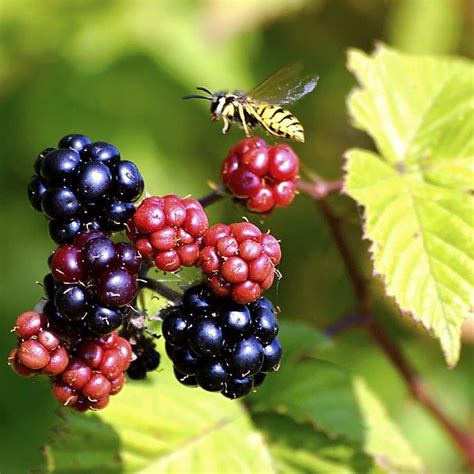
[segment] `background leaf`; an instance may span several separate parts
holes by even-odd
[[[120,395],[112,398],[109,407],[101,413],[82,415],[64,411],[65,423],[57,428],[58,433],[46,451],[48,470],[54,472],[137,472],[162,473],[193,472],[246,473],[250,472],[273,473],[272,459],[262,436],[256,429],[241,402],[228,400],[218,394],[205,393],[201,390],[183,387],[175,380],[169,363],[165,363],[162,371],[151,376],[148,382],[129,382]]]
[[[340,474],[376,474],[384,471],[373,463],[372,458],[365,453],[354,443],[339,439],[331,439],[323,433],[317,431],[308,423],[298,423],[288,416],[265,412],[255,417],[255,422],[264,433],[268,441],[271,452],[275,460],[276,466],[280,472],[296,474],[297,473]]]
[[[381,45],[371,58],[358,50],[349,53],[349,67],[356,75],[361,87],[353,92],[348,103],[355,126],[367,132],[376,144],[380,154],[354,149],[347,153],[346,192],[364,207],[365,235],[370,239],[375,272],[382,275],[386,284],[386,292],[395,298],[401,309],[408,312],[439,338],[448,363],[453,366],[459,358],[461,326],[472,306],[474,291],[473,223],[472,212],[474,202],[469,190],[473,185],[474,131],[474,96],[472,92],[473,66],[467,61],[403,55]]]
[[[420,460],[414,453],[396,426],[389,417],[381,403],[360,377],[351,376],[348,372],[329,362],[312,358],[295,346],[289,346],[285,352],[281,367],[276,375],[268,377],[265,382],[249,400],[252,408],[258,413],[272,411],[290,417],[298,423],[308,422],[317,430],[322,432],[331,439],[341,439],[359,446],[360,450],[370,455],[376,463],[384,467],[402,469],[410,471],[421,471],[423,466]],[[307,328],[305,337],[298,331],[301,337],[301,348],[305,348],[304,339],[314,339],[313,331]],[[293,339],[289,326],[281,335],[283,345],[286,349],[285,338]]]

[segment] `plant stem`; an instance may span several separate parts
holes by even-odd
[[[166,285],[152,278],[147,277],[139,279],[139,283],[142,288],[147,288],[160,295],[174,304],[179,303],[182,295],[174,290],[170,288]]]
[[[341,179],[336,180],[332,181],[327,181],[318,178],[312,182],[308,182],[300,179],[297,183],[298,190],[316,200],[322,199],[332,193],[341,191],[343,186],[343,180]]]
[[[391,362],[407,385],[411,394],[431,415],[451,438],[470,466],[474,468],[474,439],[470,434],[456,426],[430,396],[421,377],[403,354],[400,348],[393,342],[370,312],[371,304],[371,299],[366,279],[360,270],[356,262],[346,239],[339,219],[333,212],[331,208],[324,199],[317,198],[315,201],[322,213],[330,228],[352,284],[359,308],[361,321],[372,339],[384,353]],[[344,331],[347,322],[343,319],[339,322]]]
[[[226,188],[223,186],[219,186],[210,193],[206,195],[199,199],[198,200],[204,208],[224,198],[228,195]]]

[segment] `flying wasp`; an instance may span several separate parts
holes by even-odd
[[[303,66],[302,61],[279,69],[269,76],[248,93],[237,91],[232,93],[224,92],[212,92],[203,86],[196,89],[209,95],[186,95],[183,99],[203,99],[211,101],[210,113],[212,121],[223,120],[224,124],[222,133],[226,134],[230,129],[233,122],[239,123],[243,128],[247,137],[252,137],[251,129],[258,126],[262,127],[267,133],[275,136],[304,142],[304,129],[299,120],[290,112],[280,106],[294,103],[314,90],[319,76],[303,75]]]

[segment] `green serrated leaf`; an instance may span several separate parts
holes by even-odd
[[[255,416],[255,422],[265,435],[279,471],[288,474],[307,473],[330,474],[354,474],[358,473],[373,474],[383,472],[374,462],[371,457],[366,454],[354,443],[339,439],[331,439],[323,433],[316,431],[309,423],[298,423],[289,417],[271,413],[265,413]]]
[[[345,188],[348,194],[364,207],[365,235],[370,240],[375,272],[384,278],[387,294],[394,297],[401,309],[419,321],[439,339],[449,365],[454,366],[459,358],[461,326],[474,301],[473,197],[471,192],[474,181],[474,100],[473,87],[474,67],[468,61],[422,56],[407,56],[381,45],[372,57],[354,49],[349,54],[349,69],[355,73],[361,87],[351,94],[348,104],[355,126],[365,131],[373,138],[380,154],[354,149],[346,153],[347,162]]]
[[[166,363],[163,371],[152,376],[148,382],[128,383],[120,395],[113,398],[106,410],[97,414],[79,414],[64,412],[65,422],[58,430],[53,442],[46,449],[47,464],[49,472],[79,472],[83,473],[112,472],[135,472],[164,473],[193,472],[246,473],[250,472],[273,473],[272,459],[262,436],[254,427],[246,411],[240,402],[226,400],[221,396],[181,386],[174,378],[171,367]]]
[[[309,358],[300,350],[305,347],[304,338],[314,339],[313,331],[307,328],[305,337],[301,337],[301,348],[290,346],[289,351],[285,351],[281,367],[277,374],[268,376],[265,382],[249,400],[255,413],[275,412],[289,416],[297,422],[310,422],[314,428],[323,432],[332,439],[343,439],[357,444],[382,467],[401,469],[417,473],[423,470],[422,463],[412,450],[377,398],[360,378],[352,376],[346,371],[329,362]],[[298,357],[299,353],[305,357]]]

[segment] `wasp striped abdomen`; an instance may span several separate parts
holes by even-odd
[[[302,125],[298,119],[289,111],[277,105],[265,104],[261,104],[254,107],[262,125],[272,134],[277,136],[295,140],[304,143],[304,130]]]

